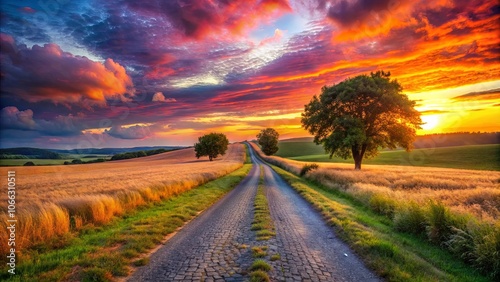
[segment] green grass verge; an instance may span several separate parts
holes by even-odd
[[[485,170],[500,170],[500,144],[494,145],[476,145],[466,146],[446,147],[423,149],[416,149],[409,153],[403,150],[389,151],[381,151],[377,157],[363,160],[363,164],[386,165],[421,166]],[[352,159],[345,160],[340,158],[334,157],[329,160],[329,155],[325,154],[323,148],[311,142],[284,142],[279,144],[280,148],[276,155],[300,161],[311,162],[322,162],[353,163]]]
[[[254,208],[254,220],[252,224],[251,230],[256,231],[257,240],[267,240],[274,236],[275,236],[274,224],[271,218],[267,198],[265,194],[263,180],[263,168],[264,167],[260,166],[260,177],[257,192],[255,199]]]
[[[347,242],[376,273],[388,281],[490,281],[487,277],[453,257],[450,253],[436,246],[417,236],[394,231],[393,223],[388,218],[374,213],[351,196],[339,191],[333,191],[315,183],[310,182],[277,167],[273,166],[274,170],[280,175],[297,191],[322,214],[326,221],[336,229],[340,237]]]
[[[140,258],[142,254],[147,252],[162,242],[165,236],[173,232],[179,227],[202,211],[210,206],[233,188],[247,175],[251,168],[252,164],[246,164],[241,168],[216,180],[212,181],[165,201],[140,208],[121,217],[104,226],[96,227],[88,226],[77,234],[65,239],[64,243],[58,249],[44,248],[37,250],[26,250],[27,255],[19,259],[16,269],[16,275],[12,276],[4,268],[0,275],[0,280],[19,281],[60,281],[64,280],[77,281],[110,281],[113,277],[126,276],[129,272],[129,266],[147,264],[147,258]]]

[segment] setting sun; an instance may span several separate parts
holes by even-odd
[[[422,128],[422,130],[429,131],[434,130],[439,124],[440,119],[439,115],[423,115],[421,118],[423,123]]]

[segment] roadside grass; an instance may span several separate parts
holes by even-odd
[[[161,244],[165,237],[194,217],[201,211],[207,208],[237,185],[248,173],[253,165],[246,163],[243,167],[227,175],[164,201],[148,204],[137,209],[126,213],[121,218],[114,218],[107,224],[95,227],[91,224],[84,225],[79,231],[66,235],[65,243],[55,250],[52,246],[41,246],[37,249],[31,249],[26,251],[16,268],[16,275],[10,276],[5,269],[0,275],[0,280],[19,281],[109,281],[117,277],[122,277],[128,275],[132,266],[140,266],[148,263],[148,251]]]
[[[301,178],[273,165],[274,170],[281,176],[300,194],[320,212],[328,223],[336,229],[339,235],[359,254],[369,267],[375,270],[377,274],[388,281],[492,281],[487,277],[481,274],[476,270],[455,258],[452,254],[423,239],[422,236],[395,231],[393,221],[383,215],[377,214],[354,197],[343,192],[327,188],[319,184]]]
[[[381,151],[379,155],[372,159],[363,160],[363,164],[384,165],[394,165],[413,166],[436,167],[484,170],[500,170],[500,144],[494,144],[492,145],[476,145],[419,149],[415,149],[409,153],[403,150],[385,151]],[[352,159],[345,160],[337,157],[330,159],[328,154],[325,153],[322,147],[317,145],[312,142],[284,142],[279,144],[280,148],[276,155],[282,157],[288,158],[299,161],[310,162],[353,163]],[[481,161],[478,161],[478,156],[481,156]]]

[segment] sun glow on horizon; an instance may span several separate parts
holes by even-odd
[[[425,123],[421,126],[422,128],[422,130],[429,131],[433,130],[434,129],[439,126],[440,122],[440,115],[425,115],[421,117],[423,123]]]

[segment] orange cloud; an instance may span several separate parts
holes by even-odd
[[[85,57],[76,56],[64,51],[56,44],[46,44],[42,46],[34,45],[31,49],[24,46],[15,46],[11,36],[1,34],[1,46],[5,48],[1,55],[3,83],[2,87],[5,92],[13,94],[29,102],[35,102],[47,100],[64,103],[88,100],[101,104],[105,103],[107,98],[118,96],[122,99],[126,99],[124,94],[132,90],[133,84],[124,67],[110,59],[106,59],[103,63],[93,61]]]

